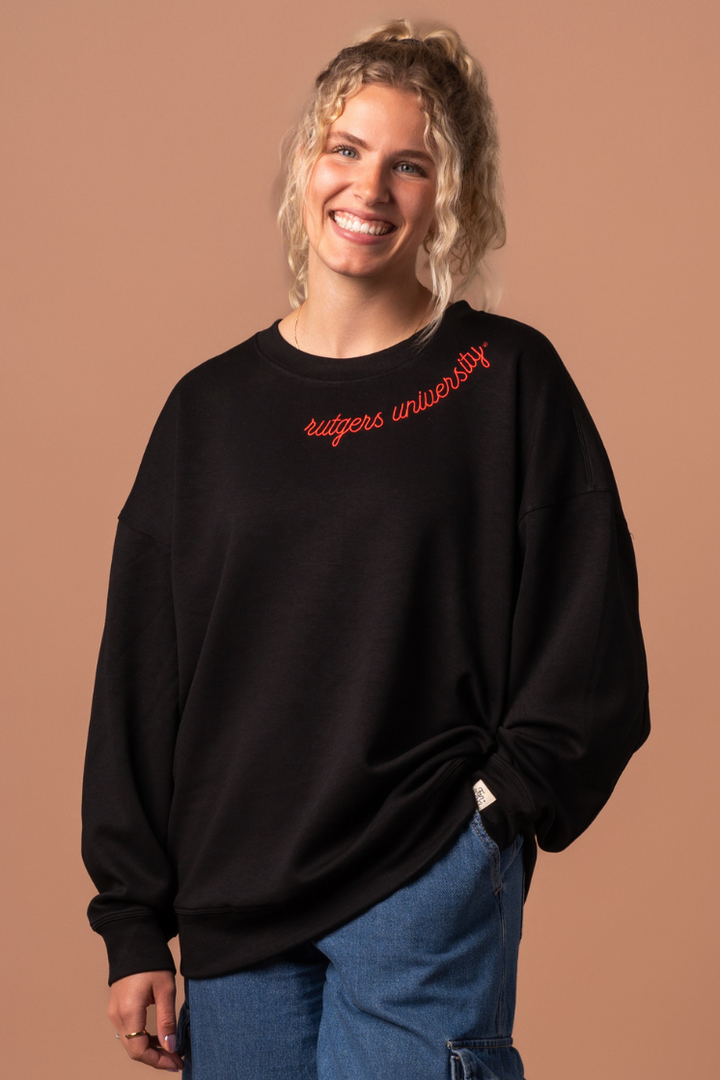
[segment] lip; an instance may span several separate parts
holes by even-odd
[[[380,216],[361,213],[354,210],[346,210],[340,207],[329,210],[328,215],[330,223],[340,236],[353,242],[363,245],[382,243],[394,235],[398,230],[397,225]],[[391,231],[382,235],[371,235],[348,230],[340,226],[331,215],[336,213],[345,213],[365,221],[392,225]]]

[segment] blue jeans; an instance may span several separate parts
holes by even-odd
[[[502,853],[487,834],[478,811],[449,851],[420,877],[337,930],[264,963],[224,977],[186,981],[186,1002],[179,1017],[179,1050],[185,1054],[185,1080],[426,1080],[523,1080],[523,1064],[511,1038],[515,1004],[517,955],[521,931],[523,883],[520,837]]]

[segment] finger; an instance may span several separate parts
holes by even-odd
[[[142,1023],[139,1022],[138,1013],[134,1011],[120,1014],[120,1040],[124,1047],[126,1052],[131,1059],[157,1068],[166,1066],[160,1063],[167,1056],[161,1049],[156,1036],[144,1029],[145,1016]],[[170,1068],[176,1068],[173,1063]],[[146,1009],[142,1011],[146,1016]]]
[[[161,1046],[157,1036],[149,1033],[143,1035],[131,1033],[132,1037],[125,1040],[127,1053],[133,1060],[156,1069],[174,1072],[182,1071],[183,1065],[182,1059],[176,1054],[170,1054]]]
[[[150,1046],[151,1038],[149,1034],[140,1035],[139,1032],[145,1029],[140,1025],[136,1026],[131,1024],[121,1031],[121,1041],[128,1055],[134,1060],[142,1060],[144,1055],[148,1050]]]
[[[142,1038],[146,1048],[139,1054],[132,1054],[133,1059],[156,1069],[177,1073],[183,1069],[182,1059],[176,1054],[170,1054],[159,1046],[159,1041],[156,1036],[146,1036]]]
[[[146,1031],[147,1011],[145,1007],[140,1008],[135,1005],[128,1007],[121,1004],[117,1011],[116,1015],[113,1019],[120,1036],[120,1041],[128,1055],[135,1060],[139,1060],[142,1054],[148,1047],[150,1043],[150,1035],[141,1033]]]
[[[159,1036],[150,1036],[150,1044],[151,1048],[157,1049],[161,1054],[163,1061],[163,1068],[167,1060],[172,1063],[171,1069],[184,1069],[184,1062],[180,1054],[175,1051],[170,1051],[167,1045],[161,1042]]]
[[[153,991],[156,1010],[157,1036],[161,1047],[171,1055],[175,1055],[175,1060],[182,1062],[176,1052],[176,1013],[175,1009],[176,987],[174,975],[168,972],[163,974],[153,983]]]

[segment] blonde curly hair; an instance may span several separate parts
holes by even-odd
[[[482,68],[468,52],[456,32],[449,27],[418,29],[402,18],[380,26],[338,54],[317,78],[314,91],[298,124],[283,141],[285,180],[278,220],[294,279],[288,297],[296,309],[307,296],[308,240],[303,221],[303,205],[310,174],[324,148],[329,127],[341,114],[346,101],[367,84],[378,84],[415,92],[425,117],[425,142],[437,165],[435,226],[422,245],[428,256],[434,305],[432,318],[422,335],[423,342],[432,336],[453,296],[457,297],[480,272],[487,250],[503,246],[506,234],[501,199],[495,114]]]

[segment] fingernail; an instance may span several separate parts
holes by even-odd
[[[174,1053],[176,1050],[176,1034],[170,1034],[166,1035],[164,1040],[166,1044],[167,1049],[170,1053]]]

